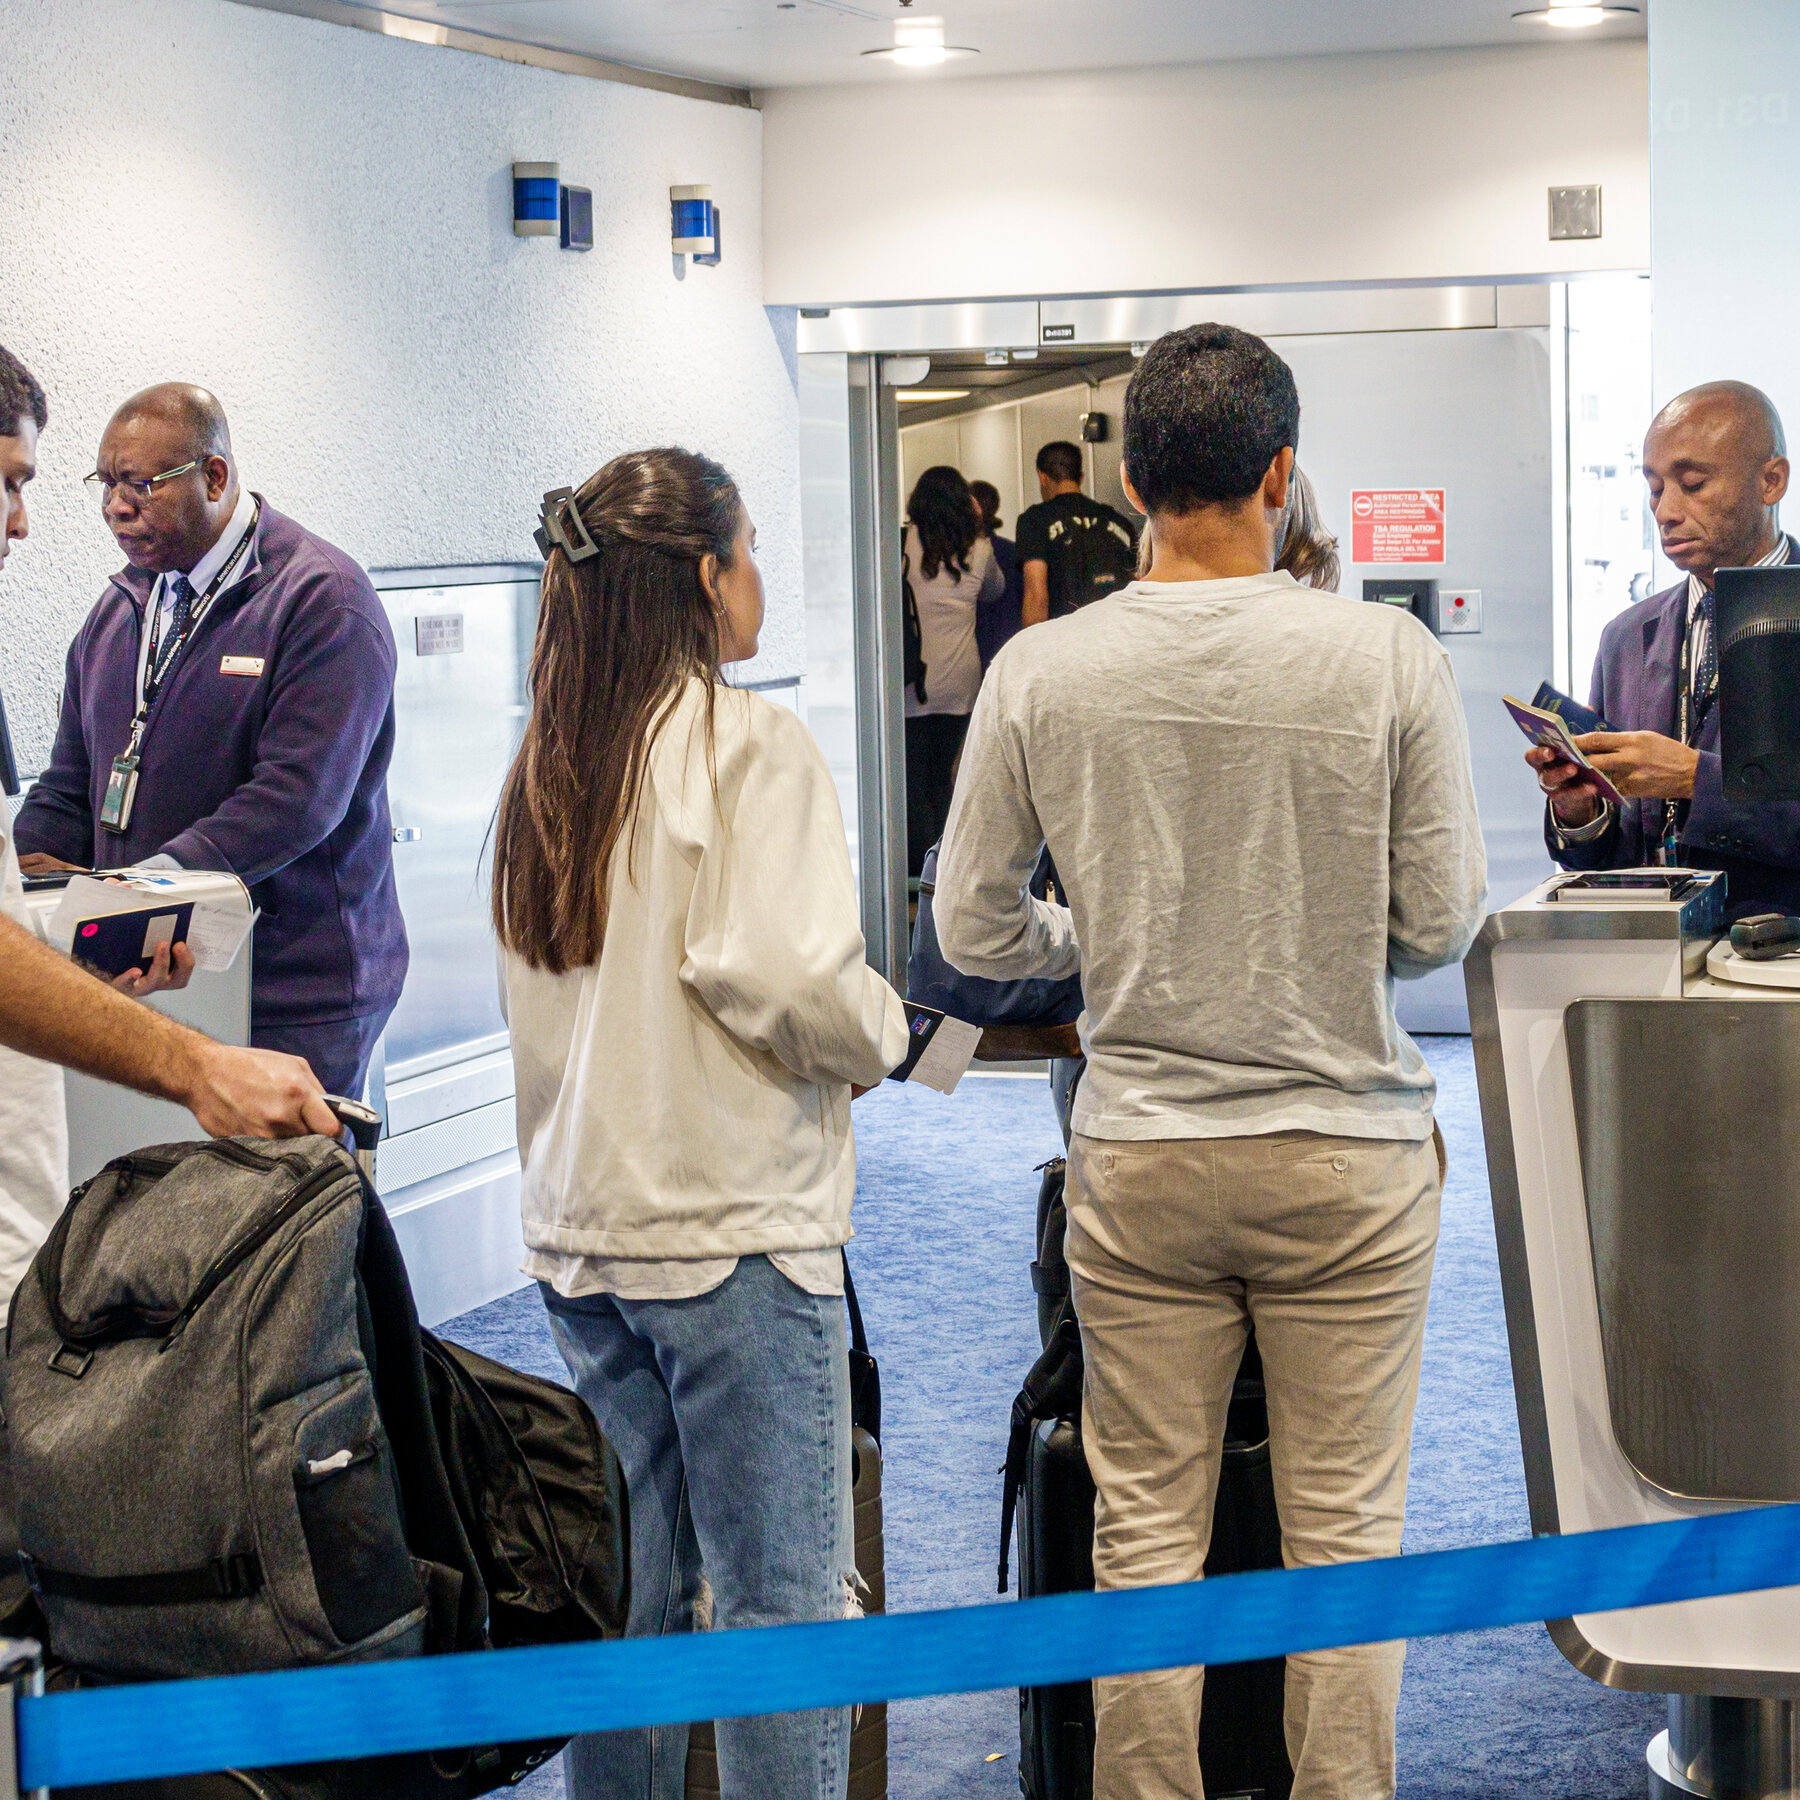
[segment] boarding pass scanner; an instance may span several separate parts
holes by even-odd
[[[224,969],[195,968],[185,989],[155,995],[143,1002],[227,1045],[249,1044],[253,907],[245,885],[230,873],[160,869],[148,872],[169,898],[204,908],[222,924],[226,943],[242,938]],[[183,1107],[71,1071],[64,1072],[68,1122],[70,1181],[79,1184],[118,1155],[151,1144],[191,1140],[203,1134],[192,1115]],[[53,924],[66,890],[57,886],[36,888],[26,896],[40,936],[55,943]]]

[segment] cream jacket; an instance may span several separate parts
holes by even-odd
[[[605,945],[598,964],[554,976],[502,952],[502,996],[512,1031],[525,1242],[534,1251],[618,1258],[687,1259],[827,1248],[847,1241],[855,1176],[849,1086],[876,1083],[905,1057],[908,1030],[900,998],[866,963],[842,819],[831,775],[818,746],[798,717],[750,692],[716,688],[715,794],[705,747],[705,685],[694,679],[654,743],[628,856],[614,857]]]

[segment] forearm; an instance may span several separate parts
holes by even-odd
[[[1447,659],[1435,663],[1422,702],[1402,738],[1400,764],[1392,798],[1389,869],[1389,971],[1400,979],[1416,978],[1462,959],[1479,928],[1486,902],[1486,858],[1471,773],[1466,727]]]
[[[0,917],[0,1042],[14,1050],[155,1096],[184,1102],[195,1086],[206,1039],[118,993],[42,943],[14,921]]]
[[[1033,562],[1025,565],[1023,576],[1022,623],[1027,626],[1048,621],[1049,614],[1048,565],[1040,562]]]

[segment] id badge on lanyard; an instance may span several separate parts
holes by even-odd
[[[1697,735],[1704,722],[1706,705],[1699,707],[1697,718],[1692,717],[1691,658],[1692,633],[1691,627],[1684,637],[1678,677],[1677,727],[1680,743],[1691,748],[1691,735]],[[1654,854],[1655,866],[1680,867],[1682,862],[1679,839],[1680,823],[1680,801],[1665,801],[1663,837]]]
[[[109,832],[122,835],[128,831],[136,794],[141,759],[136,748],[137,738],[135,732],[132,744],[127,750],[114,758],[99,816],[100,825]]]

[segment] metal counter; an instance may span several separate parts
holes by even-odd
[[[1705,956],[1719,929],[1705,900],[1570,906],[1548,900],[1554,881],[1490,917],[1465,965],[1526,1478],[1534,1532],[1579,1531],[1692,1516],[1743,1501],[1800,1497],[1800,1296],[1793,1278],[1800,1214],[1800,993],[1726,986],[1706,976]],[[1551,1636],[1578,1669],[1611,1686],[1682,1694],[1785,1698],[1800,1696],[1800,1608],[1791,1589],[1550,1622]]]

